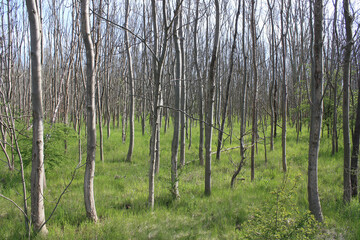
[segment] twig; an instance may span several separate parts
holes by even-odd
[[[220,151],[223,152],[229,151],[235,149],[241,148],[241,146],[238,146],[236,147],[227,148],[222,150]],[[211,154],[216,154],[216,152],[211,152]]]
[[[207,121],[201,120],[199,119],[194,117],[186,112],[186,111],[179,109],[174,108],[169,106],[159,105],[156,107],[161,108],[166,108],[176,111],[180,112],[184,114],[188,117],[194,120],[200,121],[209,126],[219,131],[228,136],[232,136],[231,135],[224,131],[220,131],[222,130],[213,125],[206,122]],[[240,140],[239,138],[238,140]]]
[[[9,201],[15,205],[23,214],[28,221],[29,221],[28,217],[26,213],[24,211],[17,203],[12,200],[13,199],[8,198],[2,194],[0,192],[0,197],[1,197]]]
[[[66,192],[67,190],[70,186],[75,178],[77,170],[86,164],[87,163],[85,163],[80,166],[78,165],[75,169],[72,175],[72,177],[70,181],[63,191],[60,195],[56,203],[56,204],[51,213],[44,223],[42,224],[37,232],[40,232],[43,226],[50,220],[58,206],[62,197]]]

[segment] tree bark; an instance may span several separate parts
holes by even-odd
[[[89,5],[89,0],[81,0],[81,30],[84,43],[86,50],[86,93],[87,115],[87,153],[85,173],[84,180],[84,196],[85,208],[87,216],[91,221],[97,222],[98,219],[95,206],[94,189],[95,158],[96,148],[96,120],[95,97],[95,76],[96,72],[94,46],[91,36],[90,28]]]
[[[211,195],[211,146],[212,142],[213,122],[214,98],[215,88],[215,75],[217,59],[220,31],[220,10],[219,1],[215,0],[215,12],[216,18],[215,33],[214,38],[213,47],[209,69],[209,76],[207,84],[207,92],[205,110],[205,119],[206,123],[205,130],[205,147],[206,151],[205,156],[205,195]]]
[[[243,9],[242,30],[243,30],[242,37],[242,51],[244,60],[244,70],[242,87],[240,107],[240,115],[241,113],[240,119],[241,123],[240,124],[240,151],[241,159],[245,159],[245,153],[244,140],[246,128],[246,104],[247,84],[247,57],[248,59],[247,53],[245,47],[245,18],[246,20],[245,11],[245,0],[243,0]]]
[[[350,76],[350,60],[352,47],[353,43],[352,34],[352,18],[350,14],[349,5],[349,0],[344,0],[343,3],[345,21],[346,29],[346,42],[344,50],[343,80],[343,85],[344,89],[343,94],[343,128],[344,150],[344,172],[343,174],[344,180],[343,184],[344,188],[344,192],[343,197],[344,203],[349,203],[351,199],[351,184],[350,169],[351,165],[350,156],[351,158],[350,151],[351,146],[350,143],[349,120],[349,97],[350,79],[349,74]]]
[[[360,132],[360,78],[359,76],[358,83],[358,98],[356,114],[355,129],[352,139],[353,143],[352,153],[351,156],[351,193],[352,197],[357,197],[358,193],[358,160],[359,152]]]
[[[178,175],[177,171],[178,163],[179,138],[180,126],[180,111],[175,110],[173,114],[174,130],[172,143],[171,154],[171,188],[172,194],[174,198],[179,198],[178,181]],[[181,75],[182,69],[182,61],[181,57],[182,57],[179,39],[179,32],[178,27],[180,22],[179,20],[179,16],[175,16],[174,18],[173,33],[173,37],[175,49],[175,79],[174,83],[175,101],[175,109],[180,109],[180,92],[181,92],[180,81],[182,81]],[[179,5],[179,0],[178,0],[176,4]]]
[[[45,224],[40,230],[40,228],[45,221],[44,197],[44,180],[45,176],[44,163],[44,139],[43,135],[44,131],[43,122],[43,106],[42,83],[42,52],[41,41],[42,37],[41,26],[40,9],[37,0],[26,0],[26,4],[27,8],[30,26],[31,46],[31,73],[32,91],[31,95],[33,115],[33,134],[32,157],[31,186],[31,217],[34,230],[47,235],[47,229]]]
[[[204,128],[203,117],[204,113],[203,98],[203,83],[200,70],[198,63],[198,59],[197,38],[198,27],[199,9],[199,1],[201,0],[196,0],[196,10],[194,24],[194,55],[194,63],[196,71],[196,75],[198,83],[198,92],[199,92],[198,96],[199,106],[198,105],[199,111],[199,143],[199,162],[202,167],[204,164],[204,156],[203,152],[204,140]]]
[[[337,68],[336,70],[334,84],[334,91],[333,112],[333,116],[332,137],[332,155],[334,155],[337,151],[338,153],[338,137],[337,126],[338,116],[337,112],[338,102],[337,96],[338,92],[338,77],[339,69]],[[335,50],[337,46],[336,42],[338,42],[337,35],[337,5],[338,1],[336,0],[335,0],[334,5],[334,9],[333,30],[333,38],[331,48],[332,49],[331,56],[331,68],[330,66],[331,76],[333,73],[333,69],[335,66]]]
[[[315,0],[314,7],[314,33],[315,37],[314,46],[314,54],[313,69],[311,89],[311,103],[310,107],[311,109],[310,130],[309,147],[308,170],[308,194],[309,208],[317,221],[322,222],[323,218],[318,191],[318,156],[320,144],[320,135],[322,123],[323,103],[322,105],[323,83],[323,58],[322,54],[323,46],[323,4],[322,0]],[[311,6],[309,11],[312,11]],[[309,21],[312,21],[311,16]]]
[[[282,0],[281,3],[281,9],[280,13],[281,17],[281,32],[282,52],[283,68],[282,77],[283,83],[282,104],[282,164],[283,172],[287,172],[286,148],[286,142],[287,122],[287,89],[286,68],[286,52],[287,48],[286,44],[286,40],[288,20],[288,15],[287,13],[286,20],[286,27],[284,27],[284,8],[285,8],[284,4],[284,0]],[[288,4],[287,9],[291,8]]]
[[[161,119],[159,106],[161,95],[161,86],[162,70],[167,50],[169,25],[168,27],[167,22],[167,13],[166,4],[165,0],[163,0],[162,5],[162,10],[164,29],[164,34],[163,39],[162,50],[160,54],[158,54],[159,49],[158,44],[159,36],[158,38],[157,20],[156,1],[152,0],[151,3],[152,12],[153,30],[153,39],[154,44],[153,51],[153,77],[154,81],[153,90],[153,94],[154,98],[153,103],[152,130],[150,142],[150,155],[149,178],[149,195],[148,200],[150,208],[153,209],[154,207],[154,192],[155,186],[154,182],[156,163],[157,158],[159,162],[159,157],[160,123]]]
[[[270,117],[271,130],[270,131],[270,151],[274,150],[274,137],[275,119],[274,121],[275,115],[275,96],[273,95],[275,91],[274,91],[276,83],[275,72],[275,43],[275,38],[274,27],[273,14],[274,2],[272,5],[269,0],[267,0],[269,11],[271,23],[271,41],[270,50],[271,54],[272,74],[272,79],[269,94],[269,103],[271,112]]]
[[[130,130],[130,138],[129,147],[126,160],[127,162],[131,162],[133,152],[134,144],[134,94],[134,90],[132,62],[131,49],[129,43],[128,35],[128,31],[125,30],[125,41],[126,49],[128,60],[128,76],[130,100],[129,112]],[[129,0],[126,0],[125,9],[125,28],[128,28],[128,18],[130,9],[129,8]]]
[[[185,115],[186,109],[186,102],[187,94],[185,76],[185,59],[184,40],[182,22],[182,9],[179,5],[180,9],[178,14],[179,16],[179,23],[178,28],[179,28],[178,32],[180,40],[180,46],[181,52],[180,50],[181,58],[181,64],[182,66],[180,74],[181,74],[181,102],[180,106],[182,111],[180,114],[180,160],[181,166],[185,166],[185,142],[187,134],[187,120]],[[180,1],[178,5],[182,3],[182,1]]]
[[[236,41],[238,30],[238,21],[240,13],[241,1],[239,1],[238,5],[238,9],[236,14],[235,23],[235,28],[232,47],[231,50],[229,62],[230,66],[229,67],[229,73],[227,81],[226,89],[224,106],[222,110],[222,117],[221,121],[220,130],[218,133],[218,139],[216,157],[217,160],[220,160],[221,150],[221,149],[223,142],[223,133],[225,125],[226,115],[229,101],[229,97],[231,81],[232,77],[234,62],[234,53],[236,49]]]
[[[258,83],[257,68],[256,56],[257,52],[257,42],[256,44],[257,38],[256,34],[255,13],[255,0],[251,0],[251,27],[252,47],[252,51],[253,49],[252,56],[253,74],[254,88],[253,92],[252,113],[252,128],[251,149],[251,181],[253,181],[255,172],[254,170],[255,168],[255,147],[257,135],[257,85]]]

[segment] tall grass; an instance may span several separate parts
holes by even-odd
[[[104,148],[105,162],[96,161],[95,184],[95,197],[99,223],[93,224],[86,219],[83,198],[83,181],[84,169],[80,168],[72,184],[62,199],[54,215],[47,225],[49,232],[48,239],[223,239],[242,239],[247,229],[248,223],[253,217],[254,209],[265,212],[264,208],[274,201],[274,193],[282,186],[284,179],[281,166],[281,137],[275,138],[275,150],[267,152],[268,162],[266,166],[262,141],[258,143],[258,152],[256,159],[255,180],[251,182],[248,162],[239,175],[234,189],[230,189],[231,176],[240,160],[239,149],[222,152],[220,161],[213,160],[212,177],[213,194],[209,197],[204,196],[204,168],[198,164],[198,125],[192,127],[192,147],[186,150],[186,165],[180,169],[179,180],[180,200],[173,200],[170,190],[170,182],[172,128],[170,127],[166,134],[162,131],[160,152],[161,160],[161,169],[155,180],[155,209],[151,212],[147,206],[148,188],[149,147],[150,129],[142,136],[140,123],[135,124],[135,143],[132,163],[125,162],[128,143],[122,144],[120,129],[111,129],[111,137],[104,139]],[[342,202],[342,150],[331,157],[331,138],[322,137],[319,161],[319,190],[325,221],[317,232],[317,238],[330,239],[360,239],[360,206],[357,200],[353,200],[350,205],[344,206]],[[287,149],[288,169],[287,178],[292,179],[299,177],[295,191],[292,195],[291,203],[286,203],[285,208],[295,205],[299,213],[307,212],[307,177],[308,131],[304,129],[297,144],[295,129],[288,128],[288,142]],[[57,199],[70,180],[72,172],[78,164],[77,141],[71,141],[66,152],[64,151],[63,136],[59,135],[58,140],[53,142],[54,151],[64,153],[60,162],[55,161],[51,169],[47,169],[47,187],[44,194],[47,217],[52,210]],[[4,199],[0,199],[0,239],[21,239],[26,237],[22,214]],[[19,173],[9,172],[4,164],[0,170],[0,192],[21,204]],[[237,147],[236,132],[239,126],[234,126],[233,142],[230,146],[228,138],[223,148]],[[29,189],[30,167],[25,168],[28,189]],[[86,148],[84,135],[82,136],[83,152]],[[86,156],[85,151],[82,158],[84,163]],[[215,148],[216,137],[214,138],[213,152]]]

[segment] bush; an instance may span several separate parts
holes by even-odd
[[[68,146],[76,146],[76,141],[78,136],[76,132],[72,128],[61,123],[57,123],[57,124],[50,127],[47,123],[44,127],[44,158],[47,170],[50,170],[56,166],[59,166],[67,163],[69,159],[69,155],[65,148],[65,141]],[[19,143],[25,167],[29,166],[31,162],[32,158],[32,128],[25,131],[19,137]],[[71,161],[74,162],[74,160]]]
[[[272,192],[273,196],[273,200],[267,203],[265,203],[261,209],[255,207],[251,212],[253,213],[248,220],[241,227],[240,238],[245,239],[314,239],[315,235],[319,234],[319,223],[314,218],[312,214],[308,211],[299,211],[295,204],[296,190],[300,178],[299,176],[292,180],[291,181],[286,175],[283,182],[277,191]]]

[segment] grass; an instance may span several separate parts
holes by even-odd
[[[179,184],[180,200],[173,200],[170,191],[170,181],[172,125],[166,134],[162,130],[161,137],[161,169],[155,180],[155,209],[151,212],[147,206],[148,188],[148,150],[150,128],[143,137],[140,124],[136,122],[135,133],[135,145],[132,163],[125,162],[128,145],[121,142],[121,129],[111,129],[111,135],[108,140],[104,135],[105,162],[101,163],[97,156],[95,179],[95,196],[97,213],[100,220],[96,225],[86,219],[83,198],[83,185],[84,167],[79,170],[72,184],[62,199],[54,215],[47,225],[49,232],[48,239],[223,239],[242,239],[247,229],[247,222],[253,218],[254,208],[264,212],[264,206],[277,201],[272,193],[279,190],[284,180],[284,175],[281,171],[281,137],[275,138],[275,151],[268,151],[268,164],[265,165],[263,144],[259,143],[256,158],[255,180],[251,183],[250,178],[249,159],[239,176],[235,188],[230,190],[230,180],[235,167],[232,163],[239,163],[239,149],[223,152],[220,161],[216,161],[213,154],[212,175],[212,195],[208,197],[204,196],[204,168],[198,164],[198,126],[193,126],[192,147],[186,150],[186,166],[180,169]],[[324,136],[321,141],[321,147],[319,157],[319,191],[325,222],[317,232],[317,239],[360,239],[360,205],[357,199],[345,206],[342,201],[342,149],[331,157],[331,139]],[[300,140],[297,144],[295,129],[288,127],[287,150],[288,172],[285,178],[294,179],[300,176],[291,203],[286,203],[285,207],[295,205],[300,214],[307,212],[307,172],[308,132],[305,128],[300,136]],[[53,166],[47,170],[47,187],[44,194],[45,198],[46,216],[50,214],[58,197],[70,180],[72,172],[77,164],[77,139],[68,142],[68,150],[64,152],[62,139],[53,142],[52,151],[58,150],[62,152],[61,162],[56,162],[56,153]],[[24,221],[20,212],[8,201],[0,198],[0,239],[25,239]],[[21,185],[18,173],[8,171],[5,165],[0,168],[0,193],[10,197],[21,204]],[[25,168],[28,191],[29,192],[30,166]],[[233,147],[237,145],[234,137],[231,146],[227,140],[225,147]],[[214,131],[214,152],[217,134]],[[87,148],[83,139],[83,150]],[[86,156],[84,152],[83,162]]]

